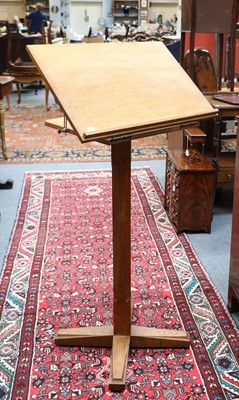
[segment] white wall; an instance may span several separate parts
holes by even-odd
[[[17,0],[13,1],[9,0],[0,0],[0,19],[3,20],[7,20],[10,22],[12,22],[14,16],[16,15],[20,18],[24,18],[26,14],[25,7],[23,0]]]

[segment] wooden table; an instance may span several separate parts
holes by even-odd
[[[72,129],[81,142],[99,141],[112,147],[112,190],[113,212],[113,253],[114,289],[113,326],[86,328],[62,329],[56,333],[55,343],[58,345],[112,347],[111,368],[109,389],[115,391],[124,390],[129,347],[188,347],[190,343],[187,332],[131,326],[131,243],[130,230],[131,190],[131,141],[136,138],[158,134],[166,131],[178,130],[189,125],[193,125],[194,121],[215,116],[216,112],[163,44],[159,42],[132,42],[128,43],[112,43],[53,46],[29,46],[29,51],[69,121]],[[60,127],[61,123],[54,122],[53,126]]]
[[[17,101],[19,105],[21,102],[21,90],[20,85],[23,84],[29,84],[37,82],[40,84],[43,80],[42,76],[36,71],[32,73],[27,70],[28,69],[23,67],[17,68],[14,64],[10,63],[8,65],[8,69],[4,72],[3,76],[14,76],[14,80],[16,84],[17,88],[18,99]],[[49,90],[46,83],[44,81],[45,87],[45,104],[46,110],[50,110],[49,101]],[[37,88],[35,88],[35,94],[37,94]],[[10,109],[10,101],[8,105]]]

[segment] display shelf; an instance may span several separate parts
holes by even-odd
[[[138,26],[139,22],[139,13],[140,9],[139,5],[139,1],[135,0],[115,0],[113,3],[113,12],[114,22],[115,24],[128,25]]]

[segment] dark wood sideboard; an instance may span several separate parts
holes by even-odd
[[[233,204],[232,223],[231,251],[230,258],[229,284],[228,297],[228,307],[231,312],[239,311],[239,141],[237,138],[237,145],[236,158],[235,169],[234,192]],[[239,123],[239,117],[237,117],[238,123]],[[239,132],[239,125],[238,126],[238,134]]]

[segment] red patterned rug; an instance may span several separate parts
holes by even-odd
[[[137,325],[188,331],[192,337],[190,349],[135,349],[130,351],[127,369],[127,379],[126,390],[122,393],[109,392],[108,383],[111,349],[97,348],[57,347],[54,343],[54,333],[61,327],[112,325],[112,246],[111,171],[100,171],[27,173],[17,218],[5,264],[0,286],[1,327],[0,334],[0,398],[17,400],[38,399],[110,399],[145,400],[149,399],[192,400],[200,399],[217,400],[239,398],[239,333],[224,304],[204,271],[185,234],[177,236],[169,221],[162,205],[163,193],[156,178],[149,168],[132,170],[132,276],[133,324]]]
[[[62,114],[58,106],[53,107],[48,111],[42,106],[20,106],[12,107],[5,114],[5,124],[8,161],[4,160],[0,151],[0,163],[18,163],[71,162],[106,161],[110,161],[111,153],[110,147],[96,142],[81,144],[79,140],[76,136],[70,134],[66,135],[59,135],[57,131],[51,128],[45,126],[45,120],[62,116]],[[165,157],[165,153],[164,148],[167,147],[167,138],[165,134],[134,140],[132,143],[132,160],[161,159]]]

